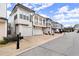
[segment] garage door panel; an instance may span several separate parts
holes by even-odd
[[[0,23],[0,36],[2,36],[2,38],[5,34],[5,23]]]
[[[23,27],[22,30],[22,35],[25,36],[32,36],[32,28],[25,26],[21,26]]]
[[[33,30],[33,34],[36,35],[42,35],[43,33],[42,28],[34,28]]]

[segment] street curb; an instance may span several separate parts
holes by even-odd
[[[37,45],[33,46],[30,48],[28,48],[16,54],[15,56],[18,56],[26,51],[30,50],[34,48],[44,44],[50,41],[58,38],[64,35],[63,33],[62,35],[54,38],[55,39],[50,39],[47,41]]]

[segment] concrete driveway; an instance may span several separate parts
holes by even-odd
[[[65,35],[64,36],[57,39],[51,41],[47,43],[35,48],[28,51],[25,51],[25,52],[18,55],[22,56],[79,56],[79,33],[71,32],[69,33],[65,33]]]

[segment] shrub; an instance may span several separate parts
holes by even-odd
[[[6,41],[11,42],[16,41],[16,37],[5,37],[5,39]]]
[[[7,44],[9,42],[8,39],[4,38],[0,38],[1,40],[0,39],[0,44]]]
[[[10,37],[6,37],[5,40],[9,41],[7,42],[12,42],[17,41],[17,36],[8,36]],[[21,37],[18,38],[23,39],[22,35]]]
[[[17,41],[17,36],[10,36],[6,37],[0,37],[0,44],[7,44],[8,42],[12,42]],[[22,36],[18,37],[20,38],[20,40],[24,38]]]

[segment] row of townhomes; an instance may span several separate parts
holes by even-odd
[[[16,4],[12,11],[10,15],[11,24],[12,30],[12,34],[14,35],[20,33],[23,35],[21,36],[28,36],[37,35],[50,34],[54,34],[54,30],[59,29],[61,29],[61,24],[58,23],[53,21],[49,18],[47,18],[38,14],[35,13],[35,11],[28,8],[20,4]],[[58,27],[57,28],[57,26],[58,26]]]
[[[49,18],[43,16],[39,14],[35,13],[35,11],[26,7],[21,4],[17,3],[19,4],[16,4],[11,13],[9,17],[9,19],[11,22],[10,21],[11,26],[10,31],[11,29],[11,34],[9,35],[15,35],[19,33],[21,33],[22,36],[26,36],[39,35],[49,34],[53,34],[59,30],[60,29],[61,31],[63,27],[62,24],[57,23],[59,22],[56,22]],[[5,18],[7,18],[6,15],[6,4],[1,4],[0,2],[0,12],[1,10],[0,15],[0,36],[6,37],[7,35],[7,30],[9,26],[8,25],[8,20]]]

